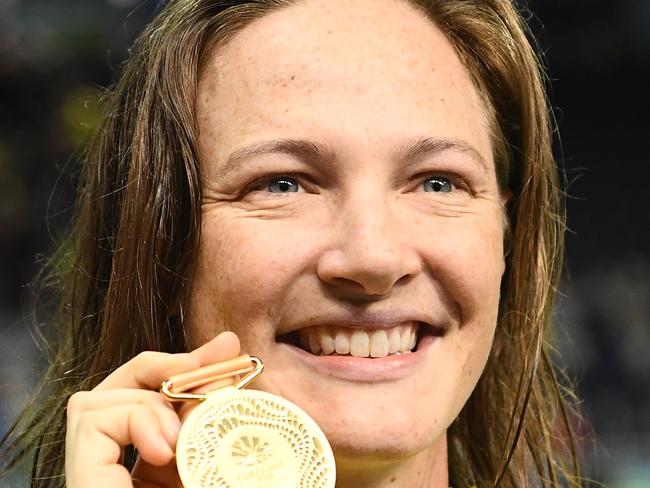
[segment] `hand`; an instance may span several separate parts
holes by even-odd
[[[162,382],[171,376],[240,355],[240,345],[238,337],[232,332],[224,332],[191,353],[173,354],[154,352],[143,352],[117,369],[93,390],[75,393],[69,400],[67,409],[66,459],[65,463],[66,483],[67,488],[131,488],[177,488],[182,486],[174,462],[174,453],[181,422],[176,411],[157,390]],[[139,458],[131,474],[121,463],[124,447],[133,444],[138,451]]]

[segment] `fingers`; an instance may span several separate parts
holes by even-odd
[[[66,484],[68,488],[94,487],[129,488],[134,486],[140,488],[168,488],[178,486],[178,477],[173,463],[175,447],[180,427],[179,415],[157,390],[162,382],[171,376],[217,362],[235,357],[240,354],[240,342],[233,332],[225,332],[190,353],[174,354],[155,352],[143,352],[116,370],[92,391],[75,393],[69,400],[67,410],[66,457]],[[121,463],[123,448],[128,445],[134,445],[140,456],[140,469],[132,475]]]
[[[151,391],[128,389],[106,391],[78,392],[69,399],[67,410],[68,429],[77,430],[79,421],[84,419],[84,415],[90,412],[99,411],[122,406],[137,405],[149,408],[158,419],[162,433],[169,446],[175,449],[175,444],[181,424],[177,414],[171,404],[164,399],[160,394]]]
[[[91,411],[72,417],[68,424],[68,431],[66,437],[66,476],[67,486],[72,487],[98,486],[97,481],[99,477],[102,486],[125,488],[130,486],[130,475],[126,469],[119,465],[123,447],[132,444],[136,447],[141,457],[152,465],[160,466],[168,463],[174,458],[174,444],[164,435],[163,418],[159,410],[148,405],[136,404],[129,404]],[[104,473],[100,479],[98,474]]]
[[[212,340],[204,344],[190,353],[199,359],[200,366],[203,366],[235,357],[240,355],[241,347],[238,336],[233,331],[226,331],[221,333]]]
[[[155,389],[169,376],[199,367],[198,358],[187,353],[179,354],[172,354],[147,351],[139,354],[134,358],[117,369],[98,385],[94,390],[99,391],[105,391],[120,388]]]
[[[123,447],[132,444],[137,448],[143,458],[155,465],[165,464],[172,457],[181,424],[175,411],[158,393],[139,390],[116,390],[108,392],[79,392],[70,398],[67,408],[67,432],[66,443],[67,453],[72,455],[71,459],[91,461],[97,464],[113,464],[119,461]]]
[[[117,369],[96,387],[95,390],[109,390],[122,388],[157,389],[163,381],[171,376],[209,364],[234,357],[240,354],[240,345],[239,340],[233,332],[226,331],[220,334],[210,341],[189,353],[173,354],[149,351],[141,353],[137,356]]]

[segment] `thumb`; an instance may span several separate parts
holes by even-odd
[[[196,357],[199,361],[201,366],[204,366],[229,359],[240,355],[241,345],[238,337],[233,331],[226,331],[219,334],[214,338],[193,351],[190,354]]]

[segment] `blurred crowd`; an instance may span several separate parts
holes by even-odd
[[[650,316],[650,206],[648,199],[649,164],[645,142],[650,132],[648,81],[650,73],[650,0],[530,0],[530,24],[549,65],[550,96],[559,127],[555,150],[567,180],[567,262],[555,319],[558,354],[569,378],[576,381],[587,423],[580,424],[581,448],[588,472],[594,480],[616,488],[650,488]],[[0,0],[0,251],[4,257],[0,270],[0,433],[4,432],[29,395],[44,361],[26,324],[32,279],[65,230],[74,206],[74,188],[80,151],[100,112],[102,92],[117,75],[131,43],[162,2],[141,0]]]

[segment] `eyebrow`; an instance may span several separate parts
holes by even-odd
[[[463,153],[469,155],[474,162],[478,164],[485,173],[488,173],[488,165],[486,161],[476,148],[463,140],[442,138],[424,137],[410,143],[405,144],[397,153],[395,158],[399,163],[404,164],[422,159],[428,156],[451,150]]]
[[[255,156],[275,153],[286,154],[311,163],[333,160],[335,156],[333,152],[310,141],[289,139],[282,139],[280,140],[273,140],[256,143],[251,144],[238,149],[229,155],[223,167],[218,171],[217,176],[222,177],[237,169],[247,160]]]
[[[336,156],[335,151],[307,140],[285,139],[279,139],[254,143],[238,149],[231,153],[222,167],[217,173],[217,177],[223,177],[240,167],[245,161],[255,156],[277,153],[289,155],[312,164],[335,160]],[[393,159],[402,165],[422,159],[428,156],[446,151],[453,150],[467,154],[481,167],[484,172],[488,172],[488,165],[480,153],[472,146],[463,140],[431,137],[423,137],[412,142],[404,144],[394,155]]]

